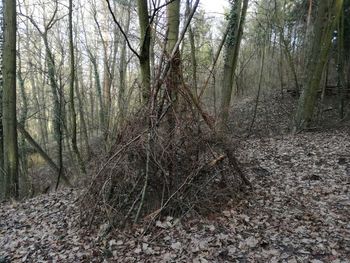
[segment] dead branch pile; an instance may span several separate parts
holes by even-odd
[[[188,118],[188,114],[181,114],[182,118],[176,117],[175,126],[170,125],[166,119],[152,128],[145,129],[145,117],[136,118],[128,123],[118,136],[115,145],[104,163],[97,172],[85,194],[82,205],[83,217],[88,220],[106,219],[114,226],[124,226],[132,222],[136,222],[140,219],[148,219],[152,220],[163,215],[182,216],[190,212],[195,212],[201,214],[218,211],[222,205],[235,198],[239,195],[242,186],[249,184],[242,173],[234,156],[231,142],[209,136],[209,132],[202,129],[194,116]]]

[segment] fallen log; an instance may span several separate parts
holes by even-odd
[[[28,132],[20,123],[17,123],[17,128],[19,132],[23,135],[28,142],[37,152],[46,162],[53,171],[58,174],[60,173],[60,169],[59,168],[55,163],[41,147]],[[63,181],[67,186],[72,187],[72,185],[69,180],[65,174],[61,174]]]

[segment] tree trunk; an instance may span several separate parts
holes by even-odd
[[[5,193],[5,188],[4,181],[5,183],[4,164],[4,151],[3,130],[3,79],[3,59],[4,37],[4,18],[3,1],[0,3],[2,4],[2,8],[0,10],[0,29],[2,33],[0,35],[0,200],[4,199]]]
[[[176,0],[167,5],[167,23],[168,33],[167,38],[166,45],[167,54],[170,55],[174,48],[178,40],[179,33],[180,17],[180,0]],[[180,55],[179,50],[176,50],[174,57],[170,57],[171,61],[170,62],[170,67],[167,84],[167,89],[171,99],[175,100],[177,95],[177,91],[179,83],[180,65]]]
[[[333,31],[336,27],[343,5],[343,0],[323,0],[325,1],[320,1],[319,8],[314,28],[314,35],[310,53],[307,64],[308,74],[303,92],[299,100],[293,130],[296,132],[301,130],[309,126],[312,120],[318,92],[322,76],[328,57],[331,45]]]
[[[192,71],[192,87],[195,92],[196,96],[198,96],[197,77],[197,68],[196,51],[195,40],[193,32],[191,25],[190,25],[188,29],[189,38],[190,42],[191,57]],[[190,12],[191,7],[190,0],[187,0],[186,3],[186,14],[188,15]]]
[[[141,77],[142,99],[142,103],[147,104],[150,94],[150,88],[151,86],[150,81],[151,77],[150,60],[150,52],[151,34],[151,30],[149,22],[149,17],[147,0],[137,0],[138,12],[140,31],[140,45],[141,49],[139,58],[141,71]]]
[[[91,151],[89,141],[89,137],[87,123],[85,119],[84,110],[84,104],[82,100],[82,97],[79,85],[78,77],[76,77],[75,82],[76,82],[75,87],[77,98],[78,99],[79,111],[80,122],[81,128],[80,128],[83,139],[85,145],[85,149],[88,161],[90,159]]]
[[[22,109],[20,113],[19,119],[19,123],[24,127],[26,126],[27,117],[28,113],[28,100],[25,88],[25,79],[23,78],[22,71],[22,64],[21,53],[18,49],[18,66],[17,75],[18,81],[21,97],[22,103],[21,107]],[[24,195],[28,194],[28,180],[27,171],[28,167],[27,160],[27,147],[24,136],[21,136],[19,142],[19,146],[21,169],[21,179],[20,177],[21,185],[21,191]]]
[[[102,90],[100,79],[100,77],[97,63],[96,58],[90,51],[88,51],[91,63],[92,63],[93,67],[94,74],[95,84],[96,89],[99,103],[100,107],[99,110],[100,130],[103,130],[105,126],[104,119],[105,114],[103,101]]]
[[[16,126],[17,122],[16,117],[16,1],[10,0],[4,0],[5,37],[3,61],[3,74],[4,79],[3,86],[3,126],[4,148],[4,162],[5,184],[5,198],[18,198],[19,192],[18,161],[17,131]]]
[[[109,126],[109,120],[111,100],[111,84],[112,78],[109,65],[109,59],[107,50],[108,40],[109,39],[105,40],[102,33],[101,27],[97,18],[97,14],[95,10],[94,13],[94,20],[97,27],[98,33],[100,37],[102,43],[103,53],[103,80],[102,85],[101,96],[103,108],[103,114],[102,119],[103,117],[102,127],[105,141],[107,142]]]
[[[337,50],[337,79],[338,85],[337,83],[338,89],[338,108],[339,118],[342,119],[344,118],[345,94],[346,96],[346,81],[344,69],[345,60],[344,49],[344,8],[341,12],[341,14],[338,25]]]
[[[178,91],[180,80],[179,81],[180,67],[180,54],[179,49],[175,51],[175,55],[171,58],[171,54],[178,40],[179,35],[180,15],[180,0],[176,0],[167,5],[167,28],[168,32],[166,44],[166,50],[170,60],[169,63],[170,67],[169,72],[167,79],[167,87],[168,97],[171,101],[170,102],[171,107],[167,115],[168,127],[168,140],[172,141],[175,136],[176,118],[175,113],[177,110],[177,106],[178,102],[177,99]],[[170,186],[173,179],[173,176],[175,168],[170,161],[169,170],[169,181]],[[169,159],[174,161],[175,152],[171,143],[170,142],[169,153],[170,151]]]
[[[283,43],[285,56],[286,56],[287,60],[288,63],[292,72],[295,85],[295,92],[298,97],[300,94],[299,82],[298,79],[297,70],[295,66],[295,61],[294,63],[293,58],[290,50],[288,46],[289,46],[288,42],[285,40],[284,35],[283,29],[281,29],[280,36],[280,38]]]
[[[74,87],[76,75],[75,72],[75,56],[74,51],[73,28],[73,4],[73,0],[69,0],[69,39],[70,61],[70,85],[69,90],[70,112],[71,122],[70,120],[71,126],[71,141],[73,150],[81,171],[84,175],[86,173],[85,166],[84,162],[79,151],[77,143],[77,121],[74,98],[75,100],[75,87]]]
[[[126,96],[126,92],[125,92],[127,87],[126,83],[127,69],[127,45],[126,41],[124,38],[122,45],[120,58],[119,79],[119,88],[118,97],[119,119],[120,124],[122,125],[124,121],[127,110],[127,106],[126,102],[127,100]],[[130,7],[127,11],[125,25],[125,31],[127,32],[129,31],[130,23],[130,16],[131,14]]]
[[[248,0],[239,0],[234,2],[232,5],[229,18],[229,23],[228,25],[229,29],[228,34],[226,38],[226,44],[224,58],[224,67],[222,89],[221,98],[220,130],[226,130],[228,118],[234,80],[234,73],[236,68],[239,52],[241,40],[243,33],[243,27],[245,19],[247,9],[248,5]]]
[[[48,69],[48,75],[49,77],[51,90],[53,98],[54,110],[53,109],[54,118],[53,116],[54,135],[57,146],[57,158],[59,167],[58,182],[62,175],[63,171],[62,144],[63,135],[62,126],[62,114],[61,95],[60,88],[57,82],[55,75],[55,68],[54,59],[51,51],[49,45],[46,33],[43,34],[43,39],[46,51],[46,57]]]

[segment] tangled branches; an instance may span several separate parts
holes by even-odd
[[[204,214],[217,211],[224,204],[238,196],[242,187],[249,184],[239,167],[237,160],[235,159],[231,141],[225,141],[200,127],[199,121],[192,114],[181,114],[181,118],[175,116],[176,120],[175,125],[169,124],[169,120],[165,120],[155,125],[151,125],[148,129],[144,129],[145,118],[142,116],[130,121],[119,135],[117,141],[104,164],[97,172],[85,194],[82,205],[85,219],[94,220],[98,218],[108,218],[110,225],[123,227],[131,222],[137,222],[141,219],[153,220],[162,215],[182,216],[190,212]]]

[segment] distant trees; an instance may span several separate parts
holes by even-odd
[[[240,80],[240,75],[246,75],[246,81],[233,83],[240,92],[238,97],[245,93],[257,92],[258,82],[258,67],[260,58],[256,51],[264,45],[266,49],[265,59],[269,66],[266,68],[262,84],[262,94],[275,91],[279,87],[281,98],[287,92],[298,98],[297,110],[292,113],[294,117],[289,126],[295,131],[299,131],[312,125],[317,125],[324,115],[325,109],[339,112],[339,120],[347,118],[348,114],[346,99],[349,88],[349,82],[347,78],[349,70],[347,42],[349,38],[349,20],[347,15],[342,16],[342,13],[349,14],[349,1],[331,1],[291,0],[275,1],[262,0],[254,2],[256,12],[245,28],[245,41],[238,60],[238,70],[236,79]],[[333,98],[327,96],[327,92],[333,93]],[[228,100],[227,96],[223,96],[221,100]],[[251,55],[251,61],[245,59]],[[257,41],[263,38],[267,41]]]
[[[295,130],[302,130],[314,122],[318,96],[331,81],[338,92],[334,109],[339,111],[339,120],[348,117],[347,93],[350,73],[350,0],[286,0],[230,1],[225,23],[217,23],[218,27],[214,29],[217,17],[198,7],[199,0],[136,1],[88,0],[82,2],[70,0],[56,0],[45,3],[39,0],[24,0],[17,3],[18,15],[17,40],[15,36],[16,22],[14,1],[4,1],[6,14],[6,32],[3,65],[4,86],[1,109],[3,113],[0,128],[0,166],[2,171],[0,183],[9,196],[17,196],[19,187],[17,167],[22,171],[34,155],[40,154],[40,161],[45,161],[61,178],[70,166],[72,174],[87,173],[87,162],[99,148],[94,145],[102,140],[101,150],[108,151],[117,139],[118,130],[129,124],[130,116],[141,108],[149,113],[147,120],[154,126],[166,115],[168,140],[176,139],[176,129],[184,110],[191,109],[195,117],[203,119],[213,131],[215,122],[221,131],[227,130],[234,97],[247,96],[256,99],[251,106],[254,112],[253,119],[258,118],[260,98],[275,90],[282,99],[287,91],[295,94],[299,101],[293,124]],[[16,122],[22,136],[17,150]],[[17,45],[17,70],[15,64],[16,41]],[[18,88],[16,104],[16,72]],[[62,180],[69,182],[66,173]],[[238,111],[233,118],[240,117]]]
[[[35,21],[33,17],[27,16],[30,21],[37,31],[42,39],[44,45],[45,53],[45,61],[47,68],[47,74],[50,85],[53,107],[53,133],[56,144],[56,153],[59,170],[58,179],[58,183],[64,172],[63,161],[63,142],[64,122],[63,124],[64,116],[64,100],[62,88],[59,82],[59,77],[57,77],[57,69],[54,52],[51,47],[49,40],[49,33],[53,26],[60,20],[57,16],[58,12],[58,2],[59,1],[55,0],[52,14],[50,18],[44,21],[43,29],[41,29],[39,24]]]

